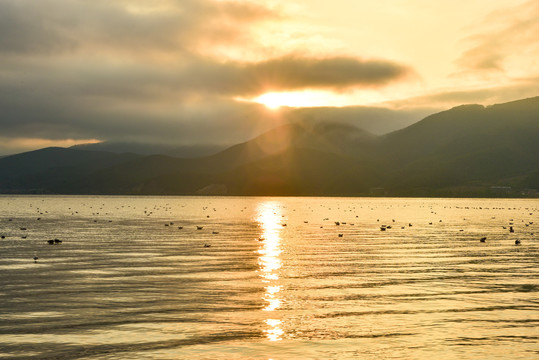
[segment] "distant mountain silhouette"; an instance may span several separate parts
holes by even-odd
[[[433,196],[510,196],[535,195],[530,189],[539,189],[539,97],[491,106],[465,105],[432,115],[408,127],[379,137],[345,123],[319,122],[309,124],[293,123],[275,128],[247,142],[235,145],[213,155],[196,158],[178,158],[162,155],[147,156],[71,149],[51,148],[0,158],[0,193],[126,194],[196,194],[267,195],[342,195]],[[496,190],[501,187],[505,190],[501,193]]]
[[[89,176],[100,169],[121,164],[139,157],[138,155],[128,154],[115,154],[106,152],[90,151],[84,151],[55,147],[50,147],[39,150],[32,151],[0,158],[0,192],[5,193],[62,193],[63,186],[70,186],[72,182],[79,178]]]
[[[215,145],[205,145],[179,146],[155,144],[150,144],[130,142],[101,142],[97,143],[81,144],[72,146],[71,149],[82,150],[111,152],[121,154],[129,153],[141,155],[163,155],[182,158],[195,158],[212,155],[221,151],[229,146]]]

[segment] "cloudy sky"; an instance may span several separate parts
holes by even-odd
[[[491,104],[539,95],[539,2],[534,0],[378,0],[243,0],[0,0],[0,155],[49,146],[67,146],[79,143],[105,141],[140,142],[190,145],[199,144],[225,144],[243,141],[286,120],[291,107],[362,107],[368,110],[385,111],[420,118],[428,113],[465,103]]]

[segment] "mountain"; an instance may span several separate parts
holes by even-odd
[[[312,149],[336,154],[357,153],[359,147],[369,145],[376,141],[376,136],[350,125],[335,123],[320,123],[311,127],[301,124],[288,124],[273,129],[249,141],[231,147],[215,155],[209,157],[210,165],[214,167],[225,168],[231,168],[285,152],[291,148]]]
[[[417,123],[406,128],[387,135],[383,139],[383,153],[391,167],[385,185],[394,188],[404,189],[421,186],[427,187],[458,186],[469,184],[486,184],[497,185],[510,184],[519,185],[515,178],[529,177],[532,171],[539,168],[539,97],[486,107],[478,105],[469,105],[457,107],[447,111],[432,115]]]
[[[238,194],[251,193],[277,193],[281,190],[291,192],[285,187],[278,187],[266,192],[258,185],[250,189],[249,184],[251,180],[256,184],[257,180],[246,175],[269,168],[263,164],[271,163],[275,159],[293,159],[296,164],[284,170],[273,165],[273,178],[286,178],[297,172],[296,179],[301,179],[302,170],[307,164],[311,164],[309,175],[319,170],[315,164],[321,165],[324,157],[333,159],[333,163],[345,166],[343,158],[350,149],[373,142],[375,137],[362,130],[344,124],[324,124],[309,128],[296,124],[288,124],[271,130],[247,142],[235,145],[215,155],[196,159],[181,159],[160,155],[155,155],[134,159],[112,167],[105,167],[84,178],[74,182],[63,190],[69,192],[98,193],[120,193],[183,194],[194,193],[207,185],[216,184],[226,184],[227,192]],[[339,171],[338,166],[332,165],[332,171],[325,174],[334,174]],[[280,166],[286,161],[277,161]],[[301,152],[302,156],[293,156]],[[357,161],[351,157],[348,161]],[[304,189],[310,188],[304,183]]]
[[[0,158],[0,170],[2,174],[0,178],[0,193],[34,193],[62,192],[63,186],[69,186],[75,179],[87,176],[104,167],[111,167],[140,157],[132,154],[116,154],[107,152],[85,151],[53,147],[42,149]]]
[[[227,148],[229,146],[217,145],[194,145],[190,146],[186,145],[182,146],[177,146],[157,144],[150,144],[131,142],[102,142],[98,143],[82,144],[72,146],[71,149],[79,150],[112,152],[118,154],[131,153],[141,155],[163,155],[181,158],[196,158],[215,154]]]
[[[0,192],[7,193],[130,194],[206,194],[257,195],[322,195],[455,196],[521,196],[523,189],[539,189],[539,97],[491,106],[465,105],[432,115],[403,129],[379,136],[341,122],[292,123],[275,128],[249,141],[235,145],[215,154],[197,158],[179,158],[163,155],[141,155],[71,149],[51,148],[0,158],[0,172],[5,175],[0,181]],[[503,187],[503,194],[496,192],[497,187]],[[526,190],[526,194],[533,196],[534,192]]]

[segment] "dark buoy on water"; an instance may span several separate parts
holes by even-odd
[[[482,237],[480,240],[480,242],[484,242],[482,243],[486,242],[487,237],[486,239],[486,237]]]
[[[521,242],[518,238],[516,241],[515,239],[515,245],[517,245],[517,246],[521,244]]]
[[[514,231],[513,226],[510,226],[510,230],[509,228],[510,233],[514,233]]]

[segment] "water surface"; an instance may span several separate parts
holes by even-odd
[[[373,359],[529,359],[538,357],[539,317],[537,228],[539,208],[538,200],[463,199],[286,198],[0,196],[0,272],[0,358],[21,359],[340,359],[352,358]],[[48,245],[51,239],[60,239],[62,244]],[[382,232],[381,225],[392,227]]]

